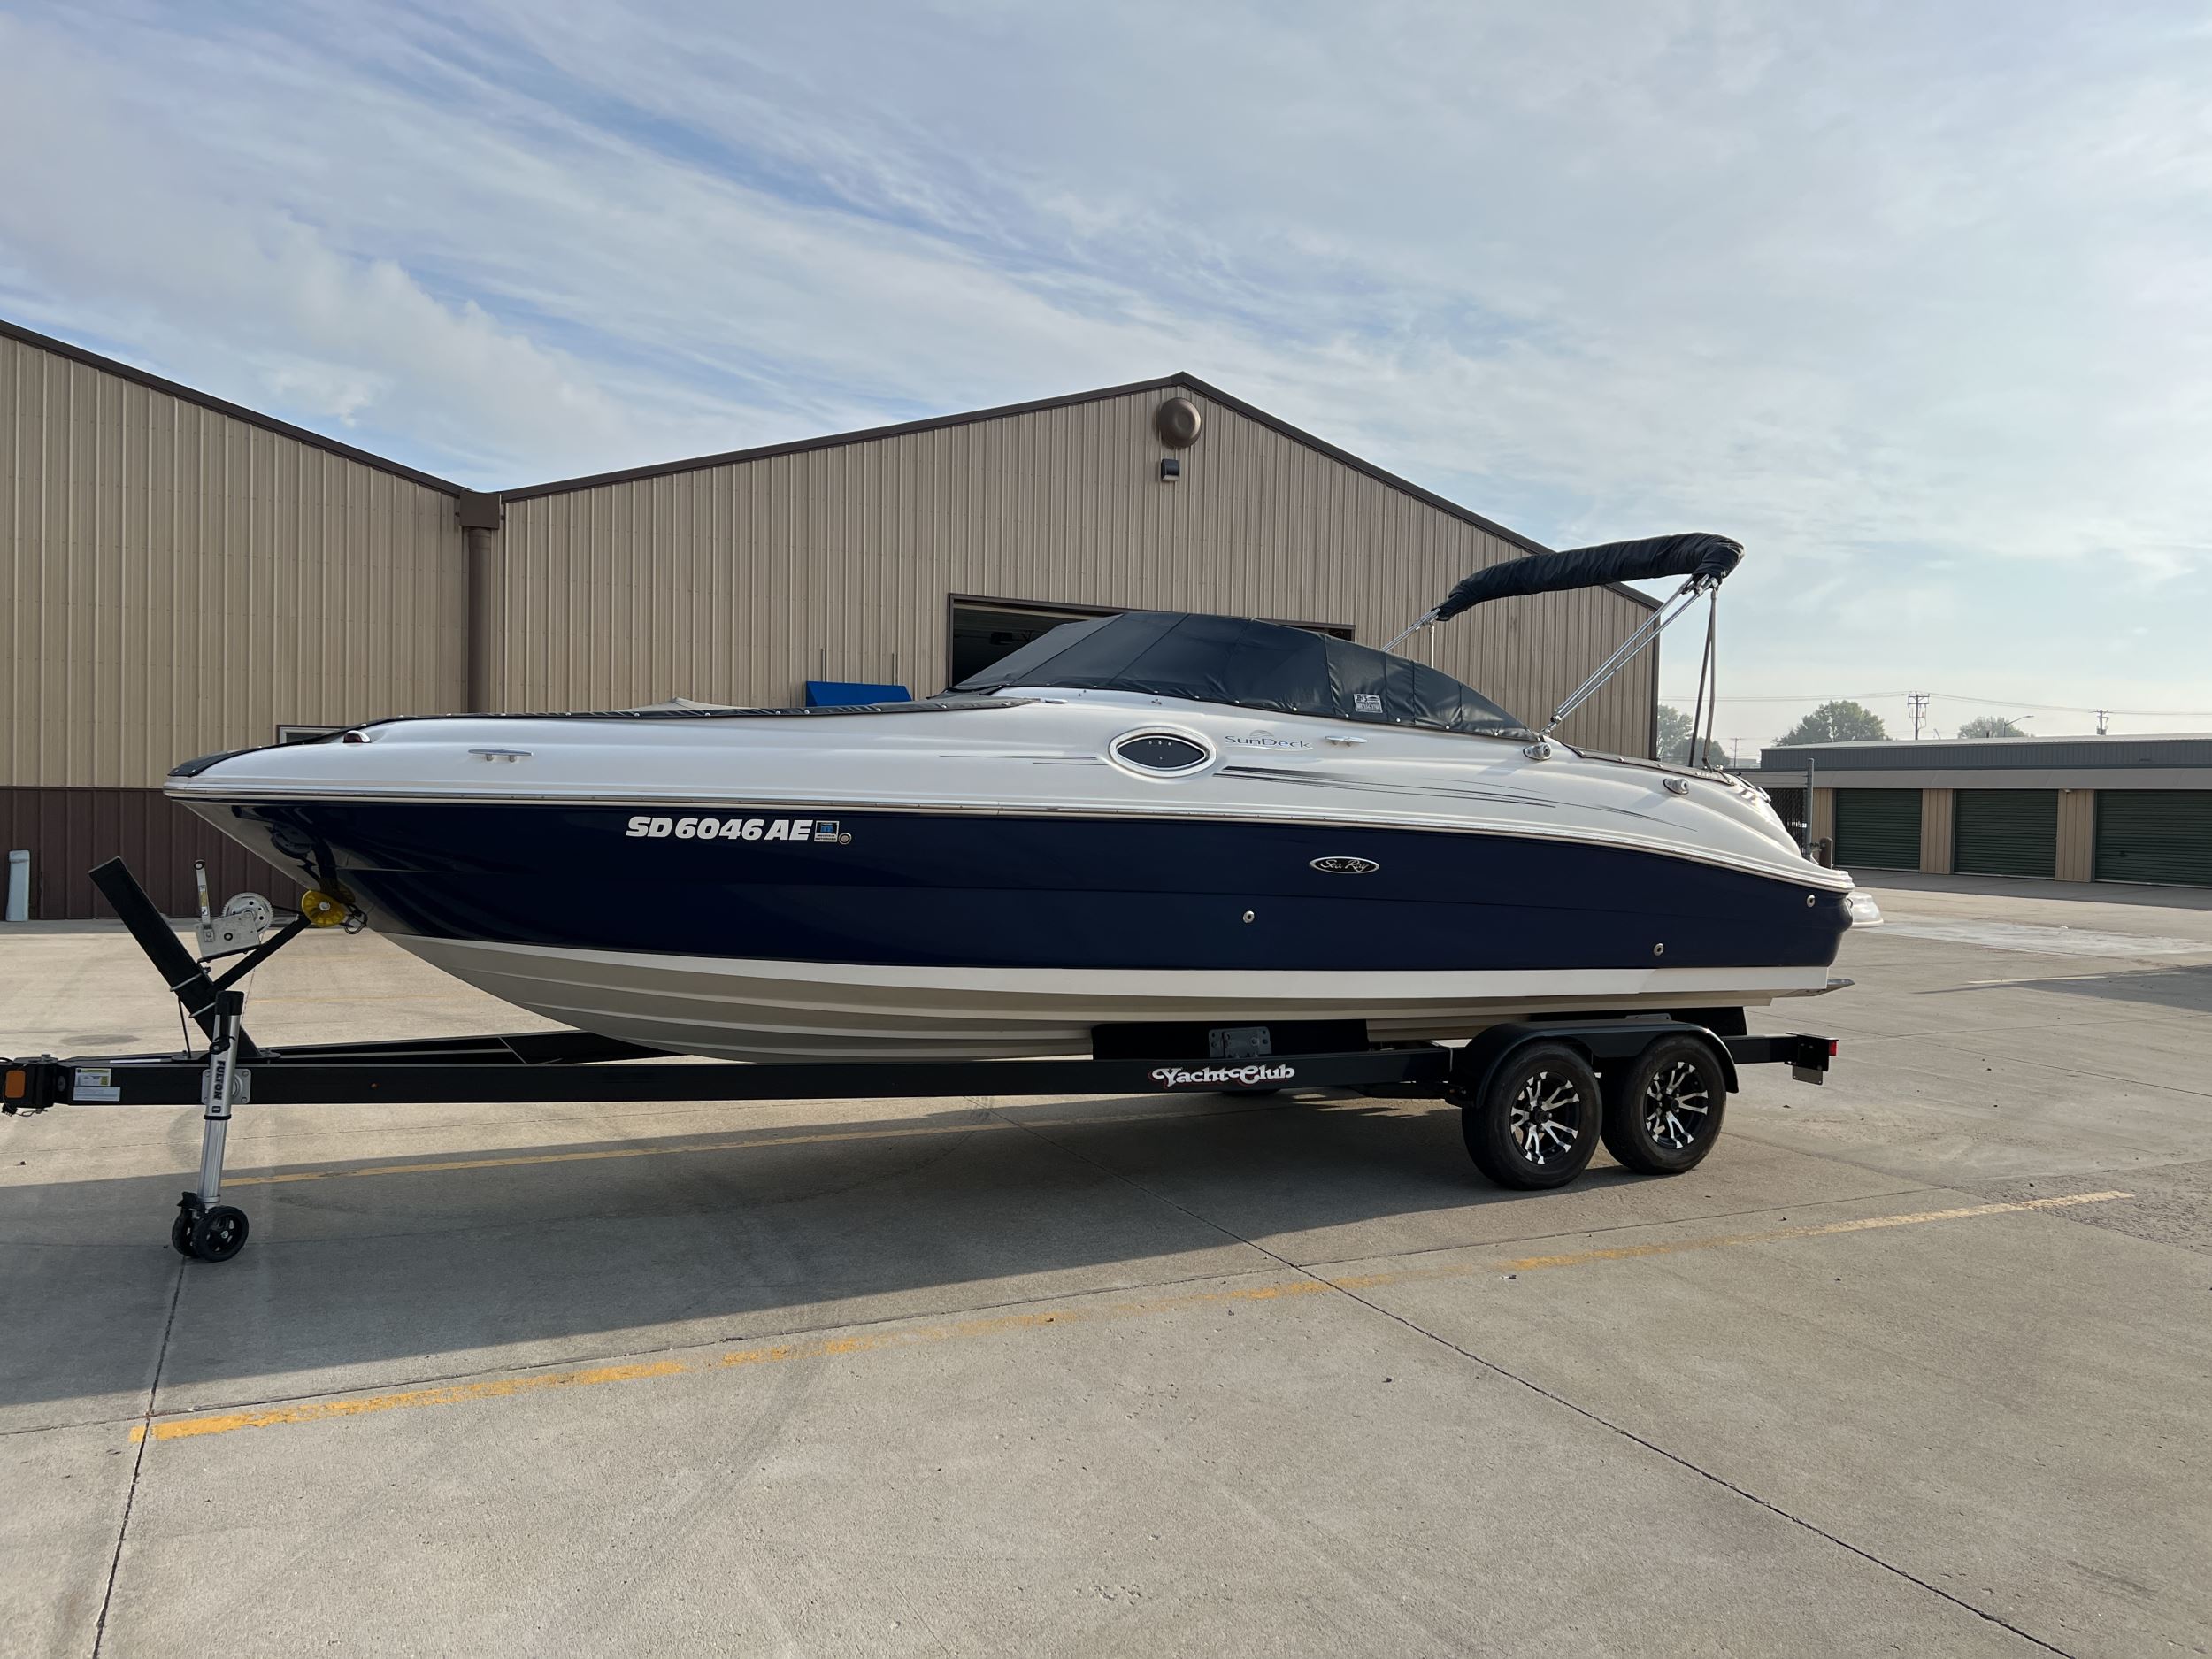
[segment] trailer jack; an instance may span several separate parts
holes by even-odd
[[[181,1255],[217,1263],[234,1256],[247,1241],[250,1225],[244,1211],[219,1202],[227,1136],[234,1106],[247,1087],[248,1073],[237,1060],[242,1033],[243,993],[227,989],[218,994],[205,1076],[203,1141],[198,1188],[181,1194],[170,1240]]]

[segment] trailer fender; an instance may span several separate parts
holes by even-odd
[[[1580,1051],[1601,1075],[1632,1063],[1648,1046],[1667,1037],[1686,1036],[1700,1041],[1714,1055],[1730,1093],[1741,1092],[1736,1064],[1726,1042],[1706,1027],[1683,1021],[1608,1020],[1573,1024],[1509,1023],[1487,1027],[1455,1053],[1447,1093],[1455,1099],[1475,1097],[1494,1069],[1521,1048],[1532,1041],[1563,1041]]]

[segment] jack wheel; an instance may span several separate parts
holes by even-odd
[[[170,1236],[170,1242],[179,1254],[189,1259],[196,1256],[192,1243],[192,1236],[196,1215],[188,1210],[181,1210],[173,1222]]]
[[[1602,1118],[1600,1088],[1594,1073],[1578,1051],[1562,1043],[1539,1041],[1517,1049],[1484,1080],[1479,1094],[1463,1104],[1463,1131],[1470,1155],[1484,1174],[1503,1187],[1525,1189],[1554,1188],[1572,1179],[1586,1167],[1598,1144]]]
[[[211,1263],[226,1261],[238,1254],[247,1240],[250,1227],[245,1213],[234,1207],[219,1204],[204,1211],[193,1225],[191,1234],[192,1255]]]

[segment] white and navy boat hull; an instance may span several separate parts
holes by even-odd
[[[408,720],[365,729],[362,741],[250,752],[180,770],[170,793],[308,884],[342,892],[380,933],[460,979],[558,1022],[660,1049],[743,1059],[974,1058],[1086,1052],[1099,1025],[1363,1020],[1374,1041],[1458,1037],[1526,1013],[1733,1008],[1822,990],[1851,914],[1848,878],[1804,861],[1755,793],[1737,783],[1488,738],[1373,727],[1104,695],[1030,699],[833,721],[757,716],[649,722],[552,718]],[[1205,752],[1204,765],[1163,779],[1119,760],[1132,731],[1164,731]]]

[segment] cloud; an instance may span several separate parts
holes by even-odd
[[[0,145],[37,161],[0,200],[0,306],[177,375],[478,483],[513,483],[1190,368],[1483,511],[1561,544],[1679,526],[1724,528],[1751,544],[1729,631],[1732,671],[1899,679],[1955,662],[1979,684],[2038,665],[2099,701],[2085,639],[2119,638],[2149,604],[2154,634],[2130,649],[2212,709],[2212,672],[2177,618],[2211,596],[2212,306],[2211,36],[2182,8],[2108,14],[2055,5],[1782,9],[1675,0],[1576,7],[821,5],[747,12],[686,1],[635,12],[584,0],[445,9],[303,3],[267,12],[70,13],[0,25]],[[2011,630],[2008,653],[1977,639],[1976,616]]]

